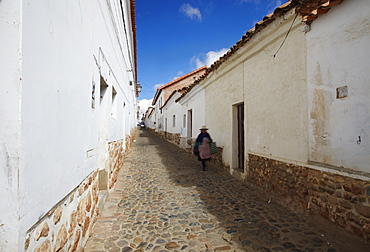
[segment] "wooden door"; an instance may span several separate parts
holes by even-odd
[[[245,151],[244,142],[245,142],[244,135],[244,104],[241,104],[237,106],[237,121],[238,149],[238,168],[244,170],[245,154],[244,155]]]

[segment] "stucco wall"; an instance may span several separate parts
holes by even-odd
[[[243,102],[243,62],[236,60],[222,69],[211,74],[207,82],[203,85],[205,88],[205,122],[209,128],[213,141],[215,141],[218,146],[223,148],[223,157],[225,165],[232,166],[233,151],[233,143],[232,138],[233,130],[233,105],[235,105]]]
[[[162,107],[167,107],[167,108],[171,107],[167,105],[168,100],[174,91],[179,90],[190,85],[194,83],[195,80],[205,72],[206,68],[202,67],[177,79],[172,82],[168,83],[157,90],[157,92],[154,98],[155,100],[155,114],[156,120],[155,131],[159,133],[159,134],[163,134],[166,130],[165,126],[166,122],[166,116],[164,116]],[[172,125],[172,116],[171,119],[167,118],[167,126]],[[171,121],[171,124],[168,123]]]
[[[232,110],[233,105],[244,102],[245,108],[245,151],[264,154],[299,161],[307,161],[308,136],[307,129],[307,113],[306,108],[307,102],[305,49],[304,51],[305,38],[304,34],[300,29],[300,20],[296,20],[284,45],[277,55],[273,57],[283,40],[293,20],[294,14],[291,12],[276,20],[256,35],[243,47],[218,69],[209,76],[205,84],[206,96],[206,122],[214,131],[213,135],[216,141],[224,147],[223,157],[226,165],[233,165],[233,155],[237,155],[233,141],[232,131],[234,120]]]
[[[307,123],[307,102],[305,46],[305,34],[301,30],[301,25],[298,17],[283,46],[276,56],[273,56],[281,44],[293,20],[293,13],[285,15],[284,19],[279,19],[252,40],[258,42],[246,55],[253,55],[244,62],[244,87],[246,110],[245,126],[246,130],[246,150],[257,153],[298,161],[307,161],[308,136]],[[265,35],[269,37],[260,38]]]
[[[181,131],[182,124],[181,117],[181,106],[177,103],[175,101],[179,96],[180,95],[177,91],[166,103],[166,104],[162,109],[165,122],[167,118],[167,125],[165,125],[165,128],[166,132],[171,133],[177,133]],[[175,116],[175,126],[173,123],[173,116]]]
[[[200,132],[199,130],[201,126],[206,124],[205,105],[205,91],[201,85],[197,85],[178,102],[181,106],[182,116],[186,114],[186,122],[187,120],[186,126],[181,133],[182,139],[191,139],[195,140],[197,136]],[[189,116],[188,111],[191,110],[192,112],[191,138],[188,134],[188,126],[189,128],[188,122]],[[213,127],[209,127],[209,132],[211,135],[214,130]]]
[[[0,53],[0,71],[1,75],[0,88],[0,198],[2,202],[0,205],[0,251],[9,251],[16,242],[17,238],[18,216],[18,180],[17,180],[19,168],[18,152],[20,132],[19,115],[21,91],[21,66],[22,62],[19,61],[21,48],[20,39],[20,33],[21,29],[20,25],[21,17],[19,1],[0,1],[0,42],[1,46]]]
[[[370,21],[368,15],[370,8],[370,2],[365,0],[345,1],[326,14],[320,17],[312,23],[311,31],[307,33],[307,63],[309,91],[309,133],[310,139],[309,160],[330,165],[366,172],[370,173],[370,77],[369,73],[370,43]],[[348,90],[346,97],[337,97],[337,88],[343,88]],[[356,13],[356,15],[347,15],[350,13]]]
[[[109,163],[108,142],[118,141],[127,142],[126,137],[136,125],[136,106],[134,85],[130,87],[129,82],[134,79],[134,64],[130,12],[125,9],[126,34],[123,30],[122,15],[118,7],[119,1],[95,1],[91,3],[78,1],[14,1],[4,0],[0,2],[2,12],[6,8],[6,18],[0,28],[1,40],[6,39],[1,55],[10,60],[10,64],[1,65],[0,69],[6,82],[1,88],[1,107],[5,106],[6,113],[1,113],[1,136],[1,158],[6,157],[8,161],[2,163],[0,180],[1,184],[0,196],[4,207],[0,207],[1,224],[2,240],[6,251],[22,251],[26,232],[31,227],[96,169],[104,169]],[[102,101],[100,91],[101,75],[108,86]],[[92,108],[93,84],[95,82],[95,102]],[[13,206],[20,211],[9,211]],[[129,6],[129,1],[124,1],[124,5]],[[3,216],[8,219],[3,221]]]
[[[149,128],[150,129],[154,129],[155,127],[155,117],[154,119],[155,112],[153,107],[149,107],[147,111],[146,112],[144,121],[145,125],[145,127]]]

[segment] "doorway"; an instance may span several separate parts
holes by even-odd
[[[187,119],[188,117],[187,124],[187,139],[188,141],[192,139],[192,110],[190,109],[187,114],[188,114]]]
[[[233,136],[234,142],[235,144],[233,145],[234,151],[233,150],[234,156],[233,160],[234,165],[233,166],[237,169],[243,171],[244,171],[245,159],[245,138],[244,117],[244,102],[233,106],[234,121],[234,125],[233,129],[234,131]]]

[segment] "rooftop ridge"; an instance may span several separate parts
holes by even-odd
[[[193,71],[178,78],[158,88],[159,89],[163,89],[183,79],[187,78],[187,77],[196,73],[200,71],[208,68],[207,66],[203,66]]]

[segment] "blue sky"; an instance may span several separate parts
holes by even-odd
[[[154,95],[157,88],[204,65],[210,65],[227,51],[231,47],[251,28],[266,15],[272,12],[278,6],[286,2],[285,0],[168,0],[136,0],[137,43],[138,69],[138,82],[144,87],[138,98],[142,109],[146,109]]]

